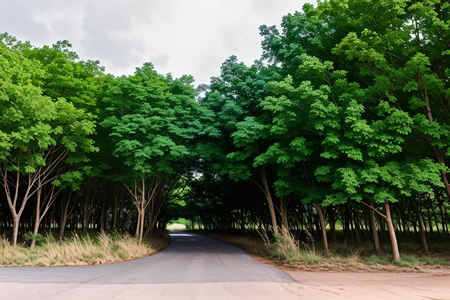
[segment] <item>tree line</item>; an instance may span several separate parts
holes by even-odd
[[[328,251],[328,234],[336,241],[336,225],[343,229],[345,241],[351,233],[360,244],[362,238],[372,239],[376,251],[380,252],[379,230],[389,236],[394,260],[400,260],[396,231],[420,235],[424,251],[428,253],[426,233],[443,232],[448,236],[449,187],[448,170],[450,131],[449,56],[450,52],[449,3],[445,1],[409,1],[331,0],[303,6],[303,10],[283,17],[280,30],[276,27],[261,26],[263,57],[248,67],[231,56],[222,66],[221,75],[213,79],[199,103],[215,115],[210,125],[215,131],[200,142],[203,156],[202,176],[192,187],[189,206],[206,211],[197,219],[207,227],[226,226],[233,228],[258,228],[270,226],[276,235],[279,226],[320,233],[325,251]],[[255,198],[265,198],[264,204],[256,204]]]
[[[193,77],[187,76],[176,79],[169,75],[158,74],[150,62],[137,69],[134,75],[116,77],[106,74],[98,61],[81,61],[66,40],[50,46],[34,47],[28,42],[21,42],[6,34],[2,34],[0,46],[0,152],[1,198],[0,207],[1,225],[4,231],[12,231],[12,244],[17,245],[20,227],[26,232],[38,233],[41,223],[48,230],[59,227],[59,235],[62,240],[66,228],[86,231],[90,229],[127,231],[134,230],[140,240],[155,229],[165,227],[162,216],[167,200],[181,191],[180,186],[192,167],[188,163],[193,157],[194,140],[201,128],[199,120],[200,108],[195,99],[196,92],[192,85]]]
[[[303,9],[283,17],[280,30],[275,26],[261,26],[263,56],[249,67],[232,56],[223,63],[220,75],[212,78],[210,83],[194,89],[192,76],[174,77],[157,73],[152,64],[146,63],[132,75],[116,77],[106,74],[98,61],[80,61],[66,40],[52,46],[36,47],[3,34],[0,45],[0,154],[2,187],[0,209],[3,230],[11,230],[15,245],[20,227],[37,233],[41,222],[48,230],[58,227],[62,239],[65,228],[133,231],[141,239],[155,228],[164,228],[169,219],[184,216],[202,228],[270,229],[276,236],[280,227],[320,235],[324,250],[328,251],[328,239],[337,240],[336,227],[343,229],[344,239],[371,240],[376,251],[380,251],[379,234],[389,236],[394,260],[400,260],[397,238],[398,231],[419,236],[424,250],[428,254],[426,235],[434,232],[448,236],[450,194],[448,161],[450,154],[450,122],[449,58],[450,52],[449,5],[446,1],[331,0],[305,5]]]

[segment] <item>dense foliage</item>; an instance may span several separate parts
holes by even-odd
[[[223,63],[220,76],[212,78],[209,85],[194,89],[192,77],[186,76],[176,79],[156,73],[151,63],[146,63],[130,76],[107,76],[98,62],[80,60],[65,41],[41,48],[17,41],[6,33],[0,37],[0,173],[2,186],[0,208],[1,226],[6,231],[13,230],[13,244],[17,243],[19,227],[37,232],[42,221],[48,230],[57,226],[63,239],[64,228],[135,231],[141,239],[156,228],[164,228],[169,219],[185,217],[197,228],[222,228],[246,230],[270,229],[276,235],[280,226],[312,236],[320,235],[327,252],[329,235],[336,242],[336,227],[343,229],[343,239],[372,240],[376,251],[380,251],[379,234],[389,236],[394,260],[400,259],[396,232],[420,236],[424,252],[428,253],[426,234],[449,234],[450,187],[448,161],[450,157],[450,3],[442,0],[327,0],[283,17],[280,31],[274,26],[261,26],[263,56],[249,67],[232,56]]]

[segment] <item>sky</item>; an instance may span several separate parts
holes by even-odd
[[[49,45],[61,40],[68,40],[82,60],[99,60],[107,72],[118,76],[131,74],[145,62],[152,62],[158,72],[164,74],[171,73],[176,77],[186,74],[193,75],[196,80],[195,84],[208,84],[211,77],[220,75],[220,67],[224,60],[233,54],[246,64],[250,64],[261,56],[259,25],[280,25],[282,16],[300,10],[307,0],[113,0],[0,0],[0,32],[7,32],[22,41],[29,41],[35,46]]]

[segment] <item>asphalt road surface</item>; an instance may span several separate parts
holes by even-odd
[[[296,285],[295,281],[287,274],[271,266],[255,261],[244,251],[232,245],[204,236],[181,231],[171,232],[172,241],[168,248],[158,254],[145,258],[122,263],[93,266],[65,267],[10,267],[0,268],[0,299],[88,299],[228,299],[232,298],[253,299],[273,299],[275,291],[285,299],[298,299],[297,295],[290,290],[290,285]]]
[[[402,299],[450,299],[450,275],[445,273],[439,274],[409,274],[401,273],[393,274],[381,273],[377,274],[351,273],[322,273],[290,272],[289,275],[271,266],[257,262],[242,250],[231,245],[204,236],[180,231],[171,233],[172,241],[169,247],[161,253],[150,257],[122,263],[96,266],[68,267],[8,267],[0,268],[0,300],[9,300],[22,299],[30,300],[51,299],[76,300],[125,299],[276,299],[284,300],[297,299]]]

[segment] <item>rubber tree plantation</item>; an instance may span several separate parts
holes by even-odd
[[[402,260],[399,239],[415,240],[427,256],[430,252],[429,237],[449,240],[450,185],[449,180],[450,138],[450,2],[437,0],[408,1],[402,0],[326,0],[313,5],[307,4],[282,19],[280,27],[264,25],[260,27],[263,55],[248,66],[232,55],[222,64],[219,76],[213,77],[208,85],[194,86],[194,78],[160,74],[149,61],[138,68],[133,75],[117,77],[106,73],[100,62],[80,59],[67,40],[38,48],[4,33],[0,39],[0,231],[15,245],[26,242],[26,234],[52,234],[62,240],[68,232],[112,231],[133,233],[141,241],[155,230],[164,230],[169,221],[182,218],[194,229],[255,233],[263,231],[277,237],[281,230],[287,230],[302,240],[315,238],[327,253],[330,243],[372,243],[375,252],[380,253],[388,244],[394,261]]]

